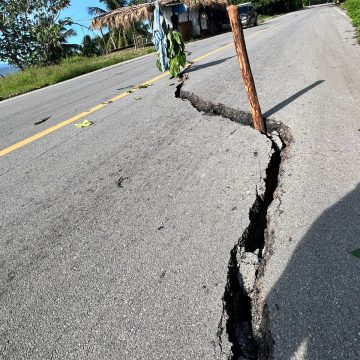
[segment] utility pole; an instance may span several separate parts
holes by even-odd
[[[262,133],[266,134],[266,126],[261,110],[251,69],[248,57],[242,26],[239,14],[238,7],[233,5],[231,5],[227,8],[229,16],[235,45],[236,51],[240,65],[243,81],[250,105],[253,121],[254,128]]]

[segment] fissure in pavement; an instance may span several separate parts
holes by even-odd
[[[272,154],[266,171],[265,190],[261,195],[256,190],[256,199],[249,213],[249,224],[230,253],[228,268],[227,281],[223,297],[223,313],[220,320],[217,333],[219,346],[222,353],[223,336],[227,336],[231,346],[231,354],[225,354],[231,359],[271,359],[273,345],[266,305],[262,299],[262,293],[261,282],[269,253],[271,238],[268,221],[268,209],[274,198],[278,185],[282,161],[285,148],[293,141],[288,127],[283,124],[269,118],[266,125],[270,135],[265,135],[272,141]],[[188,101],[199,111],[207,115],[217,115],[245,126],[253,127],[251,114],[243,111],[231,108],[225,105],[204,100],[195,94],[182,89],[183,81],[177,87],[175,96]]]
[[[270,138],[272,142],[272,155],[266,171],[265,190],[264,195],[256,194],[256,199],[249,212],[249,224],[243,233],[238,242],[231,251],[228,267],[228,277],[223,299],[224,309],[227,315],[226,330],[229,340],[232,344],[232,359],[242,358],[247,359],[267,359],[271,357],[273,343],[269,326],[263,314],[259,317],[259,309],[264,305],[259,303],[260,299],[258,292],[262,290],[258,286],[258,279],[262,276],[266,262],[264,251],[266,241],[267,221],[267,212],[277,188],[281,161],[281,153],[282,149],[278,148],[276,143]],[[262,322],[255,324],[258,319]]]

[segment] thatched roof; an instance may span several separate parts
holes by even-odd
[[[155,6],[155,2],[151,2],[127,7],[123,7],[98,16],[93,19],[90,26],[94,29],[99,29],[103,27],[118,28],[125,28],[130,26],[135,23],[151,18]],[[182,3],[189,7],[191,9],[196,9],[200,7],[225,8],[228,4],[227,0],[160,0],[160,6],[169,6]]]
[[[182,3],[184,4],[191,9],[196,9],[202,6],[202,7],[221,8],[225,8],[228,4],[227,0],[160,0],[160,5],[163,6],[169,6]]]
[[[225,9],[229,4],[227,0],[183,0],[182,2],[186,5],[191,9],[196,9],[200,7],[220,8],[221,8]]]
[[[144,20],[149,19],[154,9],[155,5],[154,3],[143,3],[145,4],[134,5],[127,7],[123,7],[109,12],[98,16],[93,19],[90,26],[94,29],[99,29],[103,27],[118,28],[124,28],[128,27],[137,22],[140,22]]]

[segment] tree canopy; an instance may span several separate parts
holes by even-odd
[[[251,2],[254,4],[258,12],[265,15],[271,15],[275,14],[284,13],[291,11],[297,10],[303,6],[303,0],[252,0]],[[250,2],[247,0],[230,0],[230,2],[236,5],[242,3]]]
[[[1,0],[0,5],[0,59],[18,67],[21,69],[34,65],[46,65],[55,63],[66,53],[73,51],[73,48],[67,44],[67,38],[74,35],[74,31],[66,28],[72,24],[71,18],[60,20],[59,17],[61,11],[70,5],[70,0],[28,0],[24,1],[14,0]]]

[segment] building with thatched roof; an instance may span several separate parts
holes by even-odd
[[[229,23],[226,11],[227,0],[160,0],[159,3],[168,29],[177,29],[182,33],[185,39],[206,34],[213,34],[221,32],[225,25]],[[120,8],[98,16],[93,19],[91,24],[93,29],[99,29],[103,27],[114,28],[127,28],[138,22],[147,20],[152,24],[152,16],[155,6],[155,1],[147,3]]]

